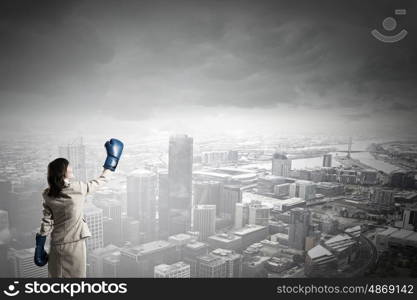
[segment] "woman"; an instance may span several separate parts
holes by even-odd
[[[36,236],[36,244],[34,260],[36,265],[42,266],[48,263],[48,271],[49,277],[75,277],[82,278],[86,277],[86,246],[85,242],[86,238],[90,237],[91,233],[85,220],[83,212],[86,196],[94,193],[97,189],[108,181],[110,172],[115,170],[123,149],[123,143],[116,139],[112,139],[104,144],[107,151],[107,156],[101,175],[96,179],[86,182],[76,181],[72,181],[73,177],[72,169],[68,161],[64,158],[58,158],[48,164],[48,173],[47,178],[49,187],[43,191],[43,215],[39,232]],[[48,255],[44,249],[46,238],[51,233],[51,244],[49,253]]]

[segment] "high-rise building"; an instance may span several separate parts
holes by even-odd
[[[110,244],[103,248],[99,248],[95,249],[88,254],[87,264],[88,274],[89,277],[106,277],[104,271],[104,259],[107,257],[120,255],[120,248],[112,244]]]
[[[233,221],[235,214],[235,209],[236,203],[241,203],[242,201],[242,189],[240,186],[236,185],[225,185],[223,189],[223,191],[222,196],[220,200],[219,207],[217,208],[217,212],[220,217],[224,218],[228,218]]]
[[[88,201],[84,209],[84,217],[92,235],[86,240],[87,252],[91,251],[98,248],[102,248],[104,246],[103,233],[103,210],[97,207],[93,204]]]
[[[282,184],[278,184],[274,186],[274,192],[275,196],[280,197],[284,197],[289,196],[290,188],[290,183],[284,183]]]
[[[190,278],[190,265],[181,261],[180,261],[170,265],[165,264],[161,264],[154,267],[154,277],[157,278]]]
[[[175,245],[174,245],[167,241],[161,240],[155,241],[135,246],[129,246],[121,248],[120,269],[118,273],[122,277],[154,277],[154,266],[161,264],[171,264],[176,262],[177,254]]]
[[[252,224],[264,226],[268,226],[270,215],[270,207],[267,206],[260,203],[259,203],[254,202],[249,205],[249,221],[248,219],[249,224]]]
[[[254,243],[259,242],[267,238],[269,231],[267,226],[263,226],[259,225],[249,224],[242,228],[238,229],[233,232],[234,235],[241,238],[241,245],[242,249],[245,249]],[[224,247],[220,247],[226,249],[228,249]]]
[[[138,220],[140,231],[143,232],[146,241],[149,241],[155,238],[156,222],[156,189],[157,179],[156,174],[147,170],[135,170],[134,172],[130,173],[127,179],[127,212],[128,216]]]
[[[199,231],[199,240],[204,241],[211,235],[215,234],[216,214],[216,205],[198,205],[193,208],[193,231]]]
[[[235,210],[235,217],[234,228],[238,229],[243,227],[244,226],[249,223],[249,204],[247,203],[236,203]]]
[[[288,177],[289,176],[289,172],[291,169],[291,159],[287,159],[289,158],[284,154],[280,153],[274,153],[272,159],[272,175]]]
[[[137,245],[143,242],[143,236],[140,232],[139,223],[139,221],[130,217],[126,215],[122,215],[122,238],[123,242],[128,242],[132,245]]]
[[[208,252],[208,245],[204,243],[196,241],[194,241],[189,243],[184,246],[183,251],[182,260],[186,263],[190,265],[190,273],[192,278],[193,278],[197,277],[198,273],[197,266],[197,258],[202,255],[206,255]]]
[[[371,205],[375,206],[376,208],[381,209],[390,210],[394,208],[395,203],[394,196],[394,192],[391,190],[384,189],[377,187],[379,188],[374,188],[371,195]]]
[[[295,198],[300,198],[304,200],[309,201],[315,198],[316,194],[316,185],[314,182],[305,180],[298,180],[294,183],[290,184],[290,189],[289,193],[290,197]]]
[[[211,255],[217,256],[223,258],[226,262],[226,277],[231,278],[237,278],[241,277],[242,273],[242,255],[235,252],[236,251],[218,248],[209,253],[213,254]]]
[[[321,166],[326,167],[331,167],[332,165],[332,154],[325,154],[323,157],[323,165]]]
[[[170,137],[169,144],[169,165],[168,169],[169,191],[169,224],[170,235],[178,233],[183,233],[189,230],[191,226],[192,187],[193,146],[193,138],[186,135],[176,135]]]
[[[225,259],[221,257],[209,253],[209,254],[198,257],[197,265],[198,271],[198,277],[203,278],[227,278],[227,263]]]
[[[417,205],[415,204],[411,206],[405,208],[403,214],[403,219],[402,228],[406,229],[407,230],[412,230],[416,231],[417,229]]]
[[[9,261],[11,265],[11,272],[12,277],[35,278],[33,277],[40,278],[44,278],[48,277],[48,272],[47,265],[40,267],[36,266],[33,261],[34,253],[34,248],[30,248],[26,249],[18,250],[11,248],[9,254]]]
[[[116,200],[112,199],[105,199],[99,200],[95,199],[93,202],[97,207],[103,209],[103,226],[104,246],[111,244],[121,245],[122,241],[122,207],[120,202]]]
[[[168,170],[160,170],[158,173],[158,231],[159,239],[166,239],[169,235],[170,230],[169,229],[169,183]]]
[[[193,205],[206,204],[219,206],[222,195],[223,189],[223,184],[218,181],[195,181],[193,184]]]
[[[78,138],[68,144],[63,146],[59,146],[59,155],[64,158],[68,159],[73,170],[74,177],[78,180],[83,181],[87,181],[86,158],[86,149],[82,138]]]
[[[299,250],[305,250],[305,241],[310,229],[310,212],[305,209],[296,207],[290,211],[290,217],[289,240],[289,247]]]

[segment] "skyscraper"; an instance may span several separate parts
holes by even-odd
[[[254,224],[264,226],[268,226],[269,222],[270,214],[270,207],[267,206],[260,203],[251,203],[249,206],[249,224]]]
[[[170,232],[169,227],[169,189],[168,170],[160,170],[158,173],[158,225],[159,239],[164,239],[168,238]]]
[[[209,254],[198,257],[197,265],[198,273],[198,277],[203,278],[227,278],[227,261],[223,258],[209,253]]]
[[[144,233],[146,241],[150,241],[155,237],[156,229],[156,189],[157,179],[156,174],[147,170],[137,170],[128,175],[127,181],[127,212],[128,216],[138,220],[140,231]]]
[[[325,154],[323,157],[323,167],[331,167],[332,165],[332,154]]]
[[[189,137],[186,135],[176,135],[170,137],[169,144],[169,165],[168,169],[169,191],[169,223],[170,235],[187,231],[190,229],[191,221],[192,189],[192,177],[193,155],[193,138]]]
[[[48,272],[47,265],[40,267],[36,266],[33,261],[34,253],[34,248],[23,249],[21,250],[16,250],[12,248],[10,251],[9,255],[11,266],[11,272],[12,277],[16,277],[33,278],[35,277],[40,278],[44,278],[48,277]]]
[[[273,154],[272,161],[272,175],[288,177],[289,173],[291,169],[291,161],[285,154],[279,153],[278,152]]]
[[[290,211],[290,219],[289,238],[288,236],[289,242],[289,247],[299,250],[305,250],[305,241],[310,229],[310,212],[302,208],[295,208]]]
[[[73,170],[74,177],[78,180],[83,181],[87,181],[86,160],[86,151],[85,146],[82,138],[79,138],[64,146],[59,146],[59,155],[64,158],[68,159]]]
[[[104,244],[103,237],[103,210],[97,207],[88,201],[84,209],[84,217],[92,235],[86,240],[87,252],[91,251],[98,248],[102,248]]]
[[[219,207],[217,208],[217,212],[220,217],[224,218],[228,218],[231,220],[233,220],[235,216],[235,211],[236,203],[241,203],[242,201],[242,189],[240,186],[236,185],[225,185],[223,189],[223,191],[222,196],[220,200]]]
[[[205,204],[214,205],[218,206],[222,195],[223,189],[223,184],[218,181],[197,181],[193,183],[193,205]]]
[[[104,259],[108,257],[116,255],[120,255],[120,251],[118,247],[112,244],[110,244],[103,248],[98,248],[89,253],[88,258],[88,273],[89,277],[104,277]]]
[[[193,231],[199,231],[199,241],[205,241],[208,236],[215,234],[216,209],[216,205],[198,205],[193,208]]]

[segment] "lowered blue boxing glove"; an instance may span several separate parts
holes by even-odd
[[[34,262],[37,266],[41,267],[45,265],[48,261],[48,255],[44,248],[46,240],[46,236],[43,236],[38,233],[36,235],[36,244],[34,256]]]
[[[114,172],[118,164],[118,162],[122,153],[123,149],[123,144],[120,140],[114,139],[112,138],[111,140],[106,142],[104,146],[105,146],[107,153],[107,157],[103,166],[106,169],[108,169]]]

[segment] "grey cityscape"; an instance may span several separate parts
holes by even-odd
[[[124,278],[282,278],[417,277],[417,61],[417,11],[414,1],[287,1],[65,1],[1,1],[0,14],[0,277],[48,277],[48,267],[37,267],[33,261],[35,241],[42,217],[42,192],[47,186],[47,164],[58,157],[68,158],[76,179],[84,182],[99,177],[106,155],[103,143],[113,137],[124,142],[124,150],[118,166],[108,183],[86,199],[84,216],[92,235],[87,240],[87,277]],[[396,40],[385,40],[372,29],[387,35],[405,30]]]

